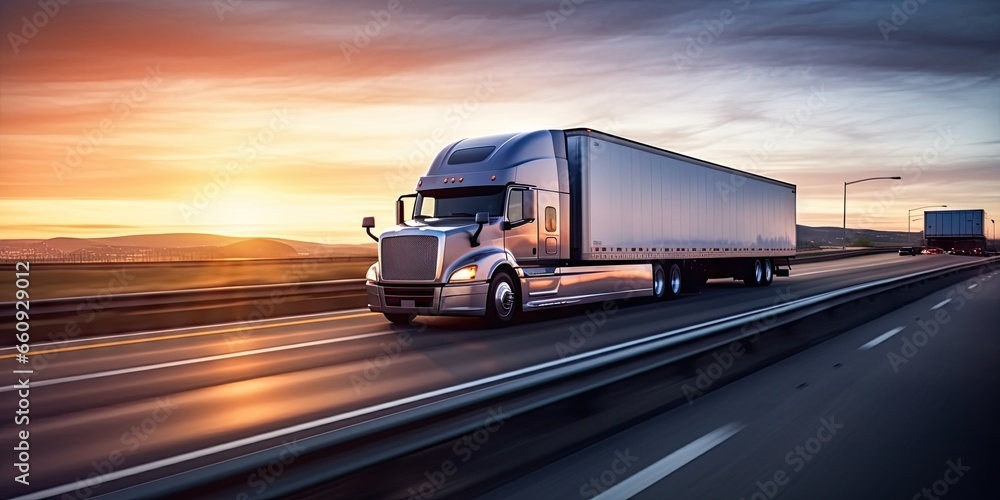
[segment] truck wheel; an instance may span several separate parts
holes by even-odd
[[[683,287],[683,275],[680,266],[676,263],[672,263],[669,268],[666,295],[669,298],[675,298],[679,296]]]
[[[510,275],[505,272],[498,272],[494,277],[490,285],[487,300],[486,315],[485,319],[487,323],[495,326],[499,326],[509,324],[514,320],[518,307],[518,303],[517,290]]]
[[[384,313],[385,318],[394,324],[405,326],[409,326],[412,324],[413,314],[393,313]]]
[[[743,280],[746,287],[755,287],[763,285],[763,275],[764,273],[762,261],[759,259],[753,259],[750,263],[746,272],[746,274]]]
[[[666,298],[667,282],[666,274],[661,264],[655,262],[652,269],[653,281],[653,296],[655,300],[661,300]]]
[[[769,286],[773,281],[774,273],[773,264],[770,259],[765,259],[763,262],[763,280],[760,286]]]

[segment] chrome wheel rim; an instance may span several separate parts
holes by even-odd
[[[658,268],[654,276],[654,292],[657,297],[661,297],[663,294],[665,289],[666,283],[664,272],[662,268]]]
[[[771,262],[769,260],[764,262],[764,276],[765,282],[770,282],[773,278],[773,271]]]
[[[760,283],[762,282],[763,273],[761,264],[759,260],[755,260],[754,264],[755,282]]]
[[[676,266],[671,268],[671,272],[670,281],[671,292],[676,295],[680,292],[681,284],[681,274],[679,269]]]
[[[514,293],[510,284],[506,282],[501,282],[497,287],[495,295],[495,304],[498,314],[502,317],[508,317],[513,310],[514,304]]]

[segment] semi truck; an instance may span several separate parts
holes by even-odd
[[[362,227],[378,244],[378,259],[365,274],[368,307],[396,324],[409,324],[415,315],[479,316],[494,324],[507,324],[524,312],[577,304],[644,296],[659,300],[697,292],[709,278],[732,278],[752,287],[769,286],[775,276],[788,276],[796,242],[796,186],[590,129],[546,130],[464,139],[447,146],[435,157],[425,175],[416,180],[415,191],[396,200],[396,225],[374,236],[375,217],[364,217]]]
[[[928,248],[940,248],[950,253],[962,255],[986,255],[986,215],[985,210],[980,209],[966,210],[924,211],[924,233]]]

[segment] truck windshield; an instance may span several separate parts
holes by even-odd
[[[490,216],[500,216],[503,212],[505,190],[503,186],[478,187],[430,190],[418,193],[414,207],[414,218],[431,217],[437,218],[446,217],[473,217],[479,212],[489,212]]]

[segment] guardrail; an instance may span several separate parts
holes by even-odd
[[[32,330],[55,330],[66,329],[63,333],[72,337],[138,331],[152,328],[172,328],[276,317],[366,306],[364,291],[364,279],[346,279],[341,280],[225,287],[167,291],[110,294],[102,296],[31,300],[29,312]],[[15,302],[0,303],[0,325],[4,326],[15,318]],[[177,314],[190,311],[196,314]]]
[[[844,250],[805,252],[797,255],[792,261],[792,265],[806,263],[819,262],[867,255],[898,252],[898,247],[873,247],[874,248]]]
[[[260,317],[276,317],[332,311],[366,306],[364,280],[359,278],[324,281],[204,288],[183,290],[111,294],[95,297],[77,297],[35,300],[30,301],[30,318],[34,329],[59,329],[70,323],[71,327],[64,333],[73,337],[111,334],[155,328],[178,328],[239,321]],[[875,248],[855,250],[825,252],[821,255],[808,255],[794,259],[792,265],[887,252],[897,250]],[[0,307],[0,326],[7,327],[15,314],[15,302],[1,302]],[[185,311],[194,311],[198,314],[177,314]]]
[[[287,451],[281,440],[294,439],[298,456],[267,489],[267,497],[326,498],[334,490],[339,496],[407,497],[407,479],[416,480],[425,469],[454,454],[451,443],[482,428],[488,409],[503,408],[505,440],[520,446],[485,448],[463,464],[463,478],[437,487],[441,495],[473,496],[498,484],[503,478],[521,474],[652,414],[685,402],[681,384],[692,381],[700,362],[737,341],[751,344],[749,350],[714,384],[713,388],[895,309],[944,286],[1000,269],[1000,259],[992,258],[861,284],[684,328],[669,331],[521,369],[297,425],[203,450],[117,471],[101,479],[105,485],[119,488],[108,498],[128,498],[185,495],[224,496],[239,493],[246,485],[247,473],[281,459]],[[75,483],[45,491],[43,496],[58,495],[81,486]],[[748,331],[746,326],[762,322],[768,326]]]

